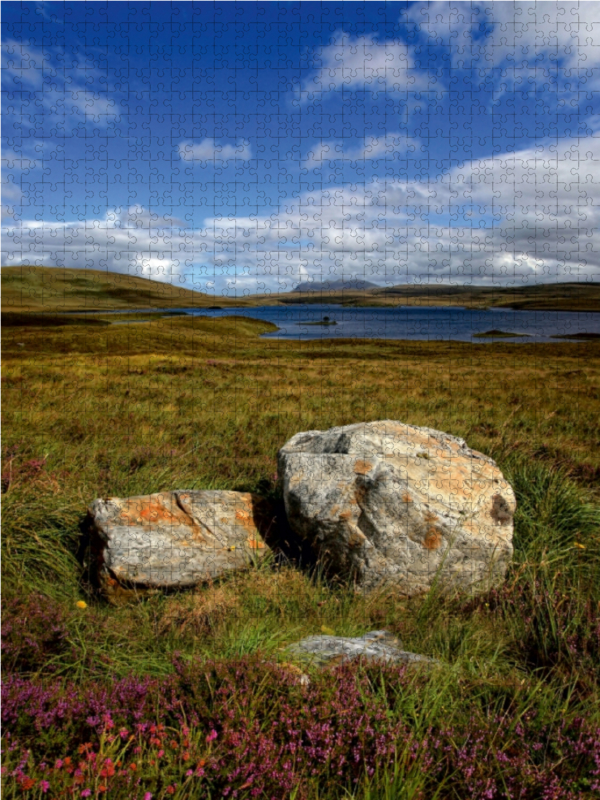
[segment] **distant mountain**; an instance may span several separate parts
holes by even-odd
[[[300,283],[291,291],[296,292],[312,292],[350,290],[360,290],[374,288],[378,285],[363,279],[350,279],[348,280],[329,280],[320,282],[312,281]]]

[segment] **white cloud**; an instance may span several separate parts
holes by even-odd
[[[9,148],[3,148],[1,160],[3,170],[9,169],[14,172],[19,171],[24,171],[33,169],[38,165],[38,161],[27,156],[25,154],[16,152]]]
[[[16,215],[16,211],[15,207],[20,203],[23,195],[21,188],[14,182],[13,177],[3,172],[2,177],[2,193],[1,216],[2,222],[6,219],[13,219]]]
[[[481,70],[503,65],[512,73],[527,74],[535,81],[548,81],[548,68],[555,72],[558,61],[569,72],[581,68],[582,72],[600,66],[600,2],[593,0],[582,2],[552,2],[533,0],[516,2],[501,0],[490,3],[455,2],[451,0],[436,0],[412,4],[401,16],[401,21],[414,24],[431,42],[448,46],[453,64],[475,65]],[[575,73],[569,76],[585,80],[586,76]]]
[[[47,74],[50,67],[48,54],[36,48],[31,47],[24,43],[10,39],[2,43],[1,47],[2,57],[2,82],[7,90],[24,88],[29,89],[37,89],[42,86],[44,74]]]
[[[185,141],[180,143],[178,147],[178,152],[180,157],[183,161],[196,162],[205,162],[219,160],[237,159],[246,161],[251,159],[251,151],[248,141],[243,141],[236,145],[226,144],[217,144],[214,139],[206,138],[200,142]]]
[[[9,148],[2,148],[2,167],[2,193],[1,216],[2,220],[15,218],[19,211],[18,207],[22,201],[23,192],[19,184],[21,173],[28,175],[29,171],[35,169],[38,165],[37,161]]]
[[[308,154],[304,165],[309,169],[319,167],[325,162],[332,161],[391,160],[399,155],[415,151],[419,141],[402,133],[389,133],[381,136],[371,136],[365,137],[363,143],[356,146],[346,147],[344,140],[333,140],[316,144]]]
[[[417,91],[427,87],[426,77],[415,70],[410,48],[402,42],[394,40],[380,42],[369,36],[352,37],[341,31],[334,38],[334,42],[313,52],[313,65],[317,70],[316,74],[304,81],[301,87],[300,99],[307,100],[309,94],[339,90],[343,88],[363,90],[371,92],[388,91]]]
[[[600,137],[594,135],[528,148],[518,152],[466,163],[428,182],[374,179],[367,183],[314,189],[283,204],[277,214],[208,219],[197,229],[137,206],[108,214],[105,218],[61,223],[26,221],[4,227],[3,264],[33,263],[100,268],[138,274],[203,290],[235,291],[287,290],[309,276],[362,276],[384,286],[415,281],[445,281],[504,285],[527,282],[547,282],[585,278],[600,279],[600,211],[597,204],[599,175],[596,168],[600,155]]]
[[[23,124],[31,124],[31,117],[45,115],[50,123],[60,122],[69,129],[81,122],[105,127],[110,123],[116,121],[120,113],[120,108],[108,90],[104,88],[93,91],[93,84],[102,77],[102,73],[79,52],[66,53],[63,49],[56,47],[37,48],[15,40],[9,40],[2,44],[2,84],[9,97],[3,105]]]

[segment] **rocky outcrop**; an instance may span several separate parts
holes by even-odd
[[[439,663],[433,659],[403,650],[401,640],[387,631],[372,631],[360,637],[344,637],[328,635],[316,635],[304,639],[287,647],[285,655],[309,663],[314,666],[334,666],[352,660],[360,658],[372,661],[383,661],[388,663],[433,665]]]
[[[151,589],[188,588],[207,580],[217,578],[228,572],[245,567],[268,552],[264,539],[273,524],[273,510],[265,500],[251,494],[228,491],[174,491],[138,497],[96,499],[88,510],[90,540],[98,583],[108,596],[121,594],[124,589]]]
[[[425,593],[434,585],[443,590],[482,591],[502,581],[512,553],[513,518],[516,506],[514,493],[493,460],[469,448],[462,439],[428,428],[410,426],[396,421],[380,421],[296,434],[278,453],[278,473],[282,480],[286,512],[291,529],[310,545],[329,572],[367,589],[391,582],[406,596]]]

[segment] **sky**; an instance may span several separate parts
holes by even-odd
[[[290,290],[300,282],[362,278],[379,285],[434,284],[521,286],[552,282],[600,280],[600,2],[266,2],[2,2],[2,264],[89,268],[126,273],[225,296]]]

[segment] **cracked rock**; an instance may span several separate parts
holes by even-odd
[[[176,588],[189,588],[233,570],[244,568],[270,551],[264,540],[274,521],[272,509],[264,499],[251,494],[229,491],[173,491],[138,497],[96,499],[88,510],[91,549],[94,556],[93,568],[101,588],[108,597],[129,591]]]

